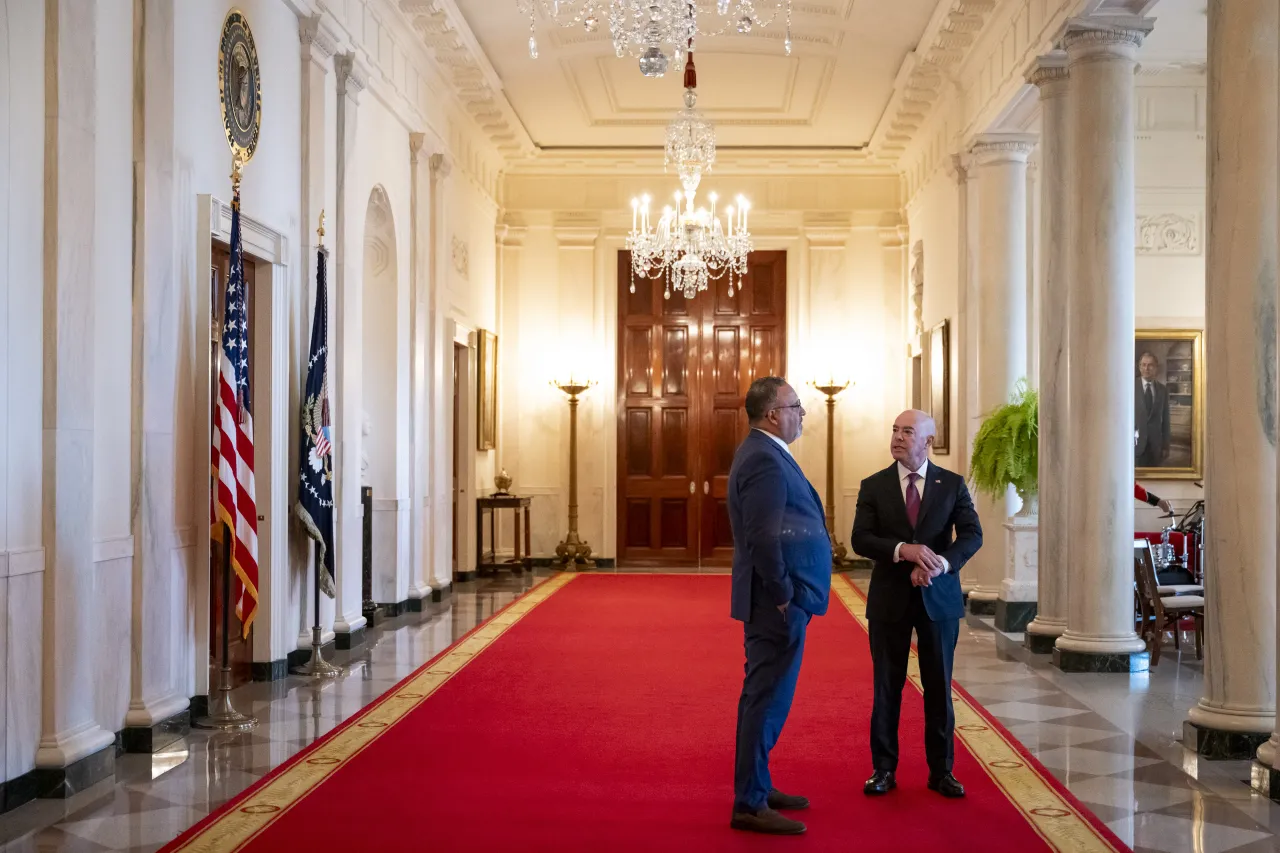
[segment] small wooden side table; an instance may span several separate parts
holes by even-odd
[[[481,576],[495,573],[499,570],[509,569],[517,575],[532,567],[530,540],[530,515],[531,498],[512,495],[492,495],[477,498],[476,529],[477,555],[476,572]],[[510,508],[513,512],[514,530],[514,558],[503,562],[496,561],[496,521],[497,511]],[[490,549],[486,551],[484,545],[484,520],[488,513]],[[522,532],[522,514],[523,518],[523,537]]]

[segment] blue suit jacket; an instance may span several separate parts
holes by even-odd
[[[728,480],[728,510],[734,541],[731,617],[749,622],[756,596],[762,596],[771,608],[787,602],[811,615],[823,615],[827,611],[832,567],[830,538],[826,529],[824,509],[819,497],[792,456],[765,433],[752,429],[735,453]]]

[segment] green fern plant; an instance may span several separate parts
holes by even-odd
[[[970,467],[970,476],[975,489],[994,498],[1003,496],[1008,486],[1012,484],[1023,499],[1036,493],[1038,482],[1038,392],[1030,388],[1025,378],[1018,383],[1010,402],[986,416],[976,435]]]

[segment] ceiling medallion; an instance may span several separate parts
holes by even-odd
[[[676,167],[684,190],[675,192],[675,206],[665,206],[656,225],[650,221],[650,196],[632,199],[633,225],[626,242],[632,258],[630,292],[635,293],[635,278],[665,279],[664,298],[669,299],[673,290],[691,299],[709,287],[710,281],[728,277],[728,296],[741,290],[749,256],[753,246],[748,226],[749,203],[738,195],[736,208],[726,206],[723,224],[717,212],[717,195],[712,192],[710,209],[695,206],[696,193],[703,173],[710,171],[715,159],[715,135],[713,126],[696,108],[696,70],[691,47],[685,74],[685,109],[679,112],[667,128],[665,163]]]
[[[675,71],[681,71],[687,52],[686,48],[696,36],[720,36],[732,28],[744,35],[759,27],[768,27],[781,15],[785,14],[786,30],[784,49],[788,57],[792,50],[791,28],[792,0],[715,0],[715,17],[705,13],[700,22],[697,0],[516,0],[519,10],[529,17],[530,34],[528,44],[531,59],[538,59],[536,24],[538,13],[560,27],[581,27],[588,33],[597,31],[603,21],[607,21],[616,54],[621,59],[626,53],[638,57],[641,73],[649,77],[663,77],[673,59]]]

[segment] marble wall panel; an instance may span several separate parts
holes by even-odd
[[[9,577],[6,604],[6,642],[8,649],[5,672],[5,778],[10,779],[20,776],[32,769],[41,728],[41,666],[43,646],[43,600],[44,570]]]

